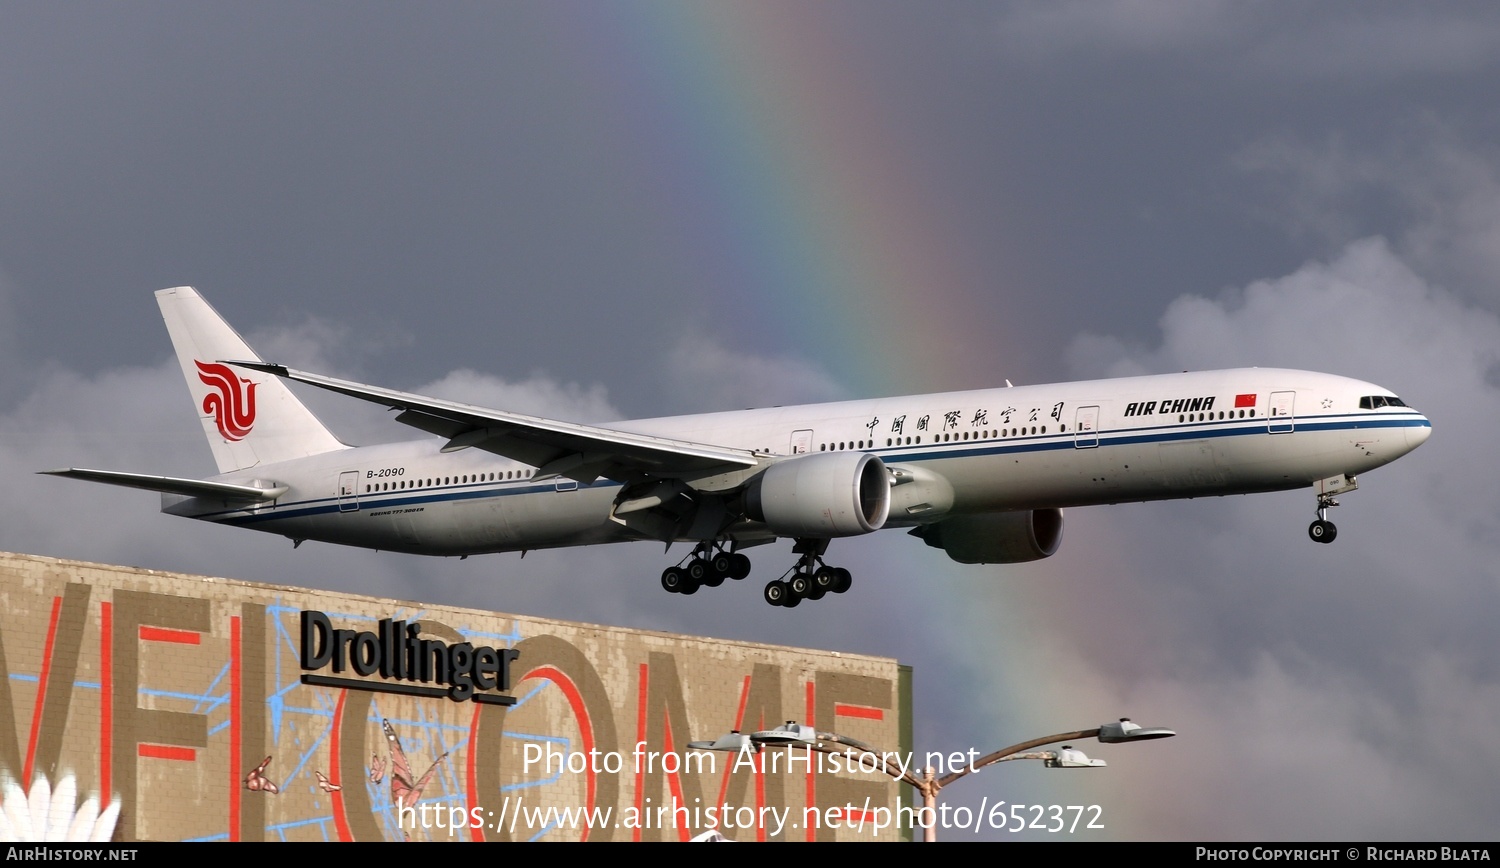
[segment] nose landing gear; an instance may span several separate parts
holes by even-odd
[[[1337,528],[1327,517],[1329,509],[1339,505],[1334,495],[1340,494],[1357,489],[1357,481],[1354,477],[1342,474],[1321,480],[1314,485],[1317,496],[1317,518],[1308,528],[1309,536],[1313,541],[1326,544],[1333,542],[1337,535]]]

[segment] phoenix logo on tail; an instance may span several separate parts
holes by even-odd
[[[249,434],[255,421],[255,383],[240,377],[228,366],[220,363],[207,364],[196,360],[200,381],[215,390],[205,396],[202,406],[204,411],[213,415],[219,431],[224,438],[231,441],[239,441]]]

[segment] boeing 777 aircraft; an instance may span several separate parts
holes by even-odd
[[[1430,421],[1383,387],[1331,374],[1264,368],[1195,372],[725,412],[588,425],[515,414],[354,383],[265,363],[192,287],[155,293],[220,472],[206,480],[73,468],[46,473],[161,492],[166,513],[309,540],[430,555],[459,556],[641,540],[694,542],[691,553],[662,572],[661,583],[670,592],[688,594],[749,574],[745,549],[784,537],[795,540],[796,564],[764,588],[767,602],[787,608],[850,588],[850,573],[822,560],[831,539],[900,527],[961,563],[1016,563],[1048,557],[1059,548],[1065,507],[1309,488],[1317,500],[1310,538],[1329,544],[1337,531],[1326,515],[1362,473],[1393,461],[1427,440]],[[436,436],[410,442],[353,448],[335,439],[282,381],[293,380],[399,410],[396,420]]]

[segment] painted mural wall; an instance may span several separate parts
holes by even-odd
[[[881,773],[804,750],[769,750],[757,755],[688,751],[687,742],[798,721],[900,752],[909,752],[909,672],[888,659],[671,635],[14,554],[0,556],[0,777],[22,785],[73,778],[80,801],[87,793],[120,805],[114,840],[591,840],[684,840],[714,828],[732,840],[898,840],[911,798]]]

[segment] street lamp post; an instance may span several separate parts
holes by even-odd
[[[748,748],[757,751],[769,746],[803,746],[820,753],[872,757],[886,776],[914,787],[923,796],[924,841],[936,842],[937,795],[948,785],[986,766],[1000,762],[1027,759],[1041,760],[1050,768],[1096,768],[1105,766],[1104,760],[1095,760],[1066,744],[1059,750],[1033,751],[1042,746],[1091,738],[1110,744],[1158,739],[1176,735],[1171,729],[1142,727],[1125,718],[1094,728],[1054,734],[1018,743],[982,756],[960,769],[938,778],[930,765],[919,778],[909,770],[890,765],[886,754],[861,741],[831,732],[823,732],[790,721],[776,729],[746,734],[732,732],[713,741],[691,742],[687,747],[697,750],[741,751]]]
[[[1102,760],[1096,761],[1098,765],[1071,762],[1059,755],[1072,749],[1066,746],[1059,752],[1025,753],[1037,747],[1095,737],[1103,743],[1118,743],[1158,739],[1175,735],[1175,731],[1157,727],[1145,728],[1135,724],[1126,717],[1117,721],[1094,728],[1050,735],[1018,743],[983,756],[962,768],[938,778],[931,767],[924,769],[923,780],[915,786],[923,794],[925,816],[930,821],[924,825],[924,841],[936,842],[936,826],[937,794],[946,786],[986,766],[1000,762],[1021,759],[1042,759],[1052,768],[1098,767],[1104,765]]]

